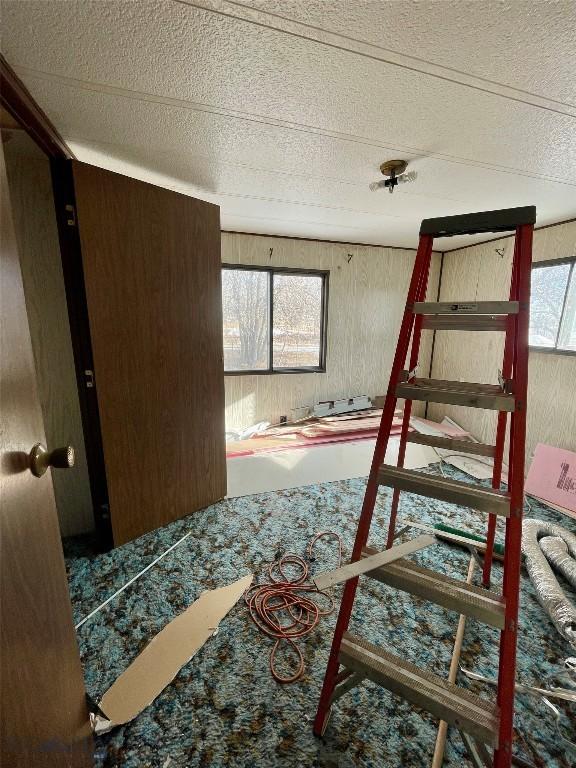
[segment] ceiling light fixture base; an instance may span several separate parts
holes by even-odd
[[[408,163],[404,160],[392,160],[384,162],[380,165],[380,169],[381,173],[385,176],[397,176],[405,172],[407,168]]]

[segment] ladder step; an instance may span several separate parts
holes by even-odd
[[[495,446],[469,441],[429,435],[416,432],[409,432],[407,436],[407,442],[449,450],[455,452],[459,452],[490,457],[495,456]]]
[[[422,330],[439,330],[482,331],[506,331],[507,327],[507,315],[477,315],[462,315],[458,316],[442,315],[423,315],[422,326]]]
[[[497,748],[499,718],[498,707],[467,690],[450,683],[430,672],[422,669],[364,640],[346,632],[340,645],[339,662],[348,669],[361,674],[437,717],[472,735],[480,741]]]
[[[450,381],[419,378],[413,378],[412,380],[399,383],[396,388],[396,396],[405,399],[431,402],[511,412],[515,407],[515,400],[514,395],[507,393],[498,385],[477,384],[469,382]],[[404,376],[409,375],[403,371]]]
[[[479,301],[477,302],[416,302],[413,306],[413,310],[414,314],[427,315],[499,315],[518,314],[519,310],[519,301]]]
[[[476,619],[490,626],[503,630],[505,622],[504,602],[498,594],[422,567],[407,559],[404,558],[371,571],[367,575],[383,583],[430,601],[445,608]],[[378,550],[366,546],[362,552],[363,558],[376,554]]]
[[[383,464],[379,470],[378,479],[379,484],[452,503],[468,506],[477,510],[496,514],[506,517],[510,516],[510,498],[508,493],[488,488],[481,485],[471,484],[434,475],[429,475],[416,471]]]

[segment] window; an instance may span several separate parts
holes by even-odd
[[[222,276],[224,367],[226,373],[316,372],[325,370],[328,272],[237,266],[224,266]]]
[[[538,349],[568,353],[576,353],[576,259],[566,259],[557,261],[540,263],[533,266],[530,311],[530,322],[529,345]]]

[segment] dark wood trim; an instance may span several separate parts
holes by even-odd
[[[407,251],[416,251],[417,245],[413,247],[407,246],[400,247],[400,246],[385,245],[374,243],[353,242],[345,241],[337,241],[286,235],[279,235],[228,230],[221,230],[221,234],[231,234],[244,235],[254,237],[272,238],[288,240],[294,240],[308,242],[326,243],[336,245],[344,245],[354,247],[387,248],[387,249]],[[433,250],[433,253],[442,253],[438,250]]]
[[[568,356],[576,356],[576,350],[572,350],[554,347],[542,347],[532,346],[528,345],[529,353],[539,353],[559,355]]]
[[[268,234],[230,230],[221,230],[222,234],[232,234],[245,235],[253,237],[273,238],[309,242],[327,243],[328,244],[376,248],[385,248],[394,250],[415,251],[417,247],[385,245],[378,243],[371,243],[327,240],[316,238],[309,238],[296,236]],[[511,233],[493,238],[449,249],[433,249],[433,253],[438,254],[450,253],[454,251],[462,250],[484,244],[515,236],[515,234]],[[569,219],[541,226],[534,229],[536,231],[571,223],[576,221],[576,217]]]
[[[532,269],[555,266],[566,264],[571,264],[576,262],[576,256],[568,256],[570,257],[557,258],[559,259],[544,260],[532,263]]]
[[[258,264],[233,263],[223,262],[222,269],[230,269],[252,271],[273,272],[277,274],[283,274],[308,275],[312,276],[325,277],[330,274],[330,270],[323,270],[303,268],[269,266]]]
[[[61,158],[52,158],[51,163],[53,189],[62,265],[80,408],[84,435],[96,534],[97,549],[106,551],[112,548],[113,543],[105,463],[98,403],[97,399],[91,338],[79,234],[76,217],[76,205],[73,174],[71,161]]]
[[[7,62],[4,56],[0,53],[0,103],[31,137],[40,148],[51,158],[72,159],[74,155],[46,115],[37,104],[26,87]]]
[[[248,370],[224,371],[224,377],[235,376],[256,376],[267,375],[271,376],[299,374],[311,374],[309,373],[323,374],[327,372],[326,368],[314,367],[304,367],[300,368],[277,368],[271,369],[269,368],[257,370]]]
[[[454,248],[445,250],[444,253],[450,253],[456,251],[478,246],[508,238],[515,237],[515,232],[510,233],[510,234],[488,239],[483,241],[476,242],[469,245],[461,246]],[[534,228],[534,231],[538,231],[571,223],[576,221],[576,217],[554,223],[540,226]]]

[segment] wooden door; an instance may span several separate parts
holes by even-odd
[[[0,524],[1,627],[0,632],[1,686],[1,764],[11,768],[49,768],[92,765],[92,742],[86,705],[83,679],[73,622],[50,471],[41,478],[35,478],[29,470],[28,453],[35,443],[45,441],[19,263],[8,194],[3,151],[0,144],[1,207],[0,282],[0,491],[1,495]]]
[[[117,546],[153,529],[198,510],[222,498],[226,492],[219,207],[92,166],[73,161],[76,204],[94,364],[94,375],[100,419],[114,542]]]

